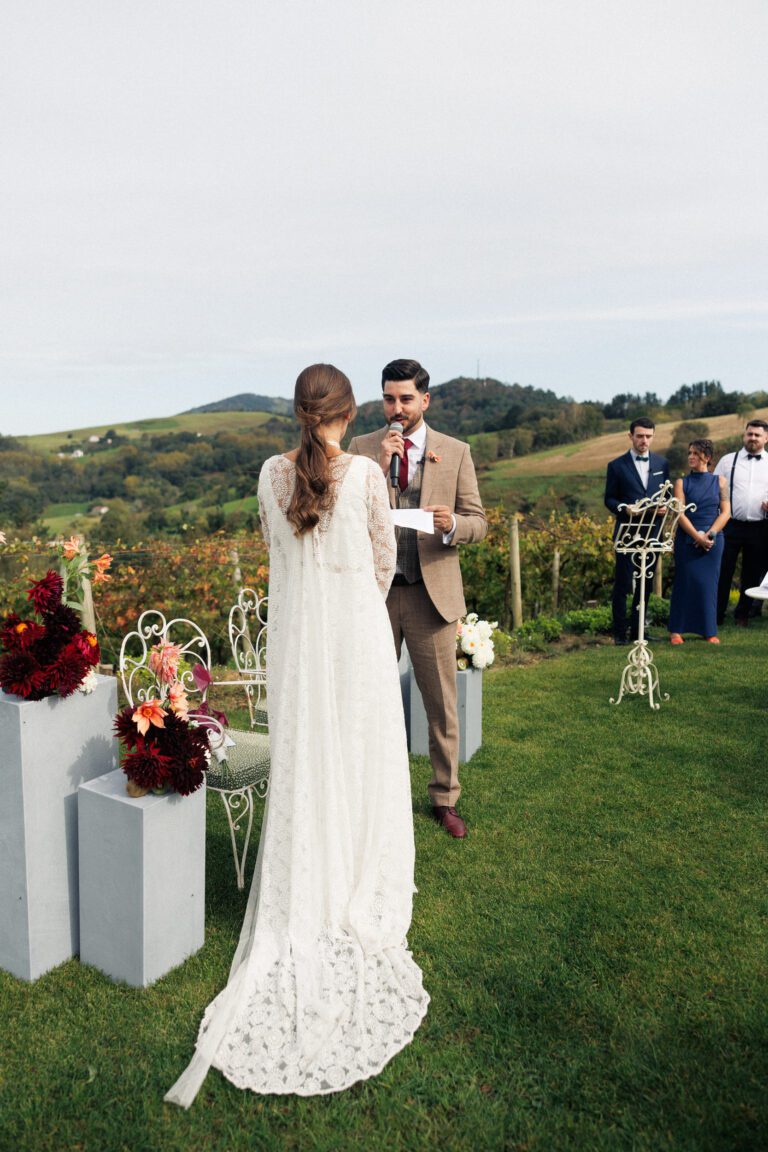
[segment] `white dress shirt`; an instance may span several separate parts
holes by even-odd
[[[408,485],[412,483],[418,467],[421,465],[425,452],[427,429],[426,424],[422,421],[421,425],[416,429],[403,437],[411,441],[411,447],[408,451]]]
[[[646,452],[646,459],[640,461],[638,454],[633,451],[632,454],[633,460],[644,489],[647,489],[649,476],[650,466],[649,454]]]
[[[759,521],[765,517],[761,506],[763,501],[768,500],[768,453],[761,452],[758,459],[749,460],[747,450],[743,448],[737,453],[729,453],[722,457],[714,469],[714,475],[725,477],[727,482],[731,486],[731,473],[733,468],[732,490],[732,515],[735,520],[746,521]],[[734,457],[736,457],[735,469],[733,469]]]

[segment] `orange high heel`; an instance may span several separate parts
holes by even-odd
[[[681,634],[675,633],[670,633],[670,643],[673,645],[680,645],[684,643],[684,640]]]

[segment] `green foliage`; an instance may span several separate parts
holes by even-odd
[[[533,619],[525,622],[511,634],[515,644],[523,650],[542,651],[550,644],[560,639],[563,631],[563,623],[555,617],[540,615]]]
[[[669,463],[671,476],[688,473],[688,463],[687,459],[689,443],[695,439],[707,438],[709,434],[708,426],[704,421],[688,420],[680,423],[675,429],[670,447],[664,452]]]
[[[507,656],[511,652],[514,641],[512,636],[501,629],[494,630],[493,639],[495,654],[496,658]]]
[[[686,419],[724,415],[734,412],[745,413],[754,408],[764,406],[766,402],[766,392],[743,393],[738,391],[726,392],[719,381],[702,381],[692,384],[684,384],[663,403],[654,392],[647,392],[643,395],[630,393],[617,394],[608,404],[603,405],[602,412],[606,419],[620,419],[624,422],[640,415],[667,420],[677,418]]]
[[[560,553],[558,608],[562,610],[582,607],[586,600],[603,598],[613,582],[614,556],[612,543],[613,521],[608,518],[601,523],[586,516],[552,513],[545,521],[518,516],[524,617],[536,616],[552,604],[552,567],[555,547]],[[511,517],[498,507],[487,510],[488,534],[481,543],[461,547],[460,560],[468,607],[483,617],[499,620],[507,628],[510,622],[509,540]]]
[[[649,625],[666,628],[669,622],[670,600],[666,598],[661,597],[651,594],[648,598],[646,610],[646,619]]]
[[[0,523],[21,527],[27,526],[35,522],[43,512],[45,501],[41,490],[24,475],[0,478]],[[11,454],[0,458],[7,461]]]
[[[612,611],[610,606],[606,605],[595,606],[597,607],[577,609],[566,612],[562,618],[563,627],[566,631],[581,635],[611,634],[612,630]]]

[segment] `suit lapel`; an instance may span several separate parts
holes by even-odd
[[[437,465],[429,461],[429,452],[439,456],[439,449],[442,438],[440,434],[435,432],[427,425],[427,432],[424,453],[424,460],[422,470],[422,480],[420,504],[422,508],[432,504],[432,494],[434,486],[435,472]]]
[[[642,483],[633,458],[631,451],[628,451],[625,455],[625,468],[628,480],[636,491],[644,497],[647,493],[647,489],[643,487]],[[649,482],[650,476],[651,462],[649,453]]]

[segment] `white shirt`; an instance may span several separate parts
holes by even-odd
[[[642,483],[643,488],[647,490],[649,477],[650,465],[649,455],[647,452],[645,461],[640,461],[638,455],[633,450],[632,455],[635,466]]]
[[[404,437],[410,440],[412,445],[408,451],[408,484],[411,484],[418,468],[422,462],[425,452],[427,429],[426,424],[422,421],[421,425],[416,429],[409,433]]]
[[[746,521],[755,521],[762,520],[764,516],[761,505],[763,501],[768,500],[768,454],[761,452],[758,459],[749,460],[747,450],[743,448],[737,453],[729,453],[722,457],[714,469],[714,475],[726,477],[727,484],[731,485],[731,473],[735,456],[736,462],[732,485],[732,515],[735,520]]]

